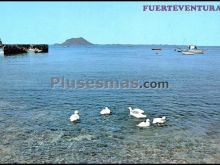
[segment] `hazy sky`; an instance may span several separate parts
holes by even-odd
[[[155,4],[166,5],[182,4],[189,5],[220,5],[220,2],[135,2],[0,2],[0,14],[1,18],[0,29],[0,37],[4,43],[48,43],[46,44],[60,43],[69,38],[76,37],[83,37],[89,41],[96,44],[174,44],[178,45],[182,44],[211,45],[216,45],[220,46],[220,12],[206,11],[187,11],[157,12],[159,11],[149,12],[143,11],[143,5],[151,5]]]

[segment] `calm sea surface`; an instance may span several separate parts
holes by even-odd
[[[203,55],[188,56],[174,51],[175,46],[162,46],[162,51],[158,54],[151,50],[152,46],[116,46],[68,47],[67,48],[51,46],[48,54],[28,54],[6,57],[0,55],[0,163],[220,163],[220,47],[200,47],[206,51]],[[124,79],[129,80],[164,81],[169,82],[169,89],[73,89],[51,88],[50,78],[60,76],[73,80],[104,79],[119,80]],[[141,129],[135,126],[144,119],[136,119],[129,115],[128,106],[144,109],[151,122],[154,117],[167,116],[167,122],[162,126],[151,125],[149,128]],[[76,110],[80,111],[80,121],[74,124],[69,121],[69,117]],[[99,111],[107,105],[112,111],[112,116],[100,116]]]

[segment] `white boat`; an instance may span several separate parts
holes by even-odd
[[[197,46],[193,45],[189,45],[187,50],[183,50],[182,53],[186,55],[200,54],[203,54],[204,53],[203,50],[197,48]]]
[[[187,51],[188,49],[176,48],[175,51],[180,52]]]
[[[188,51],[182,51],[183,54],[188,55],[194,55],[195,53]]]
[[[189,51],[194,53],[197,54],[203,54],[203,50],[196,48],[198,47],[194,45],[190,45],[189,47]]]

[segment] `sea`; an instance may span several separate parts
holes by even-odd
[[[204,50],[204,54],[192,55],[184,55],[180,52],[174,51],[177,46],[165,45],[100,45],[63,47],[50,45],[48,53],[32,53],[10,56],[0,55],[0,163],[105,163],[215,163],[220,163],[220,47],[204,46],[198,47]],[[134,80],[159,82],[164,81],[169,83],[168,88],[82,88],[64,88],[57,86],[52,88],[51,81],[52,77],[63,77],[70,80]],[[146,128],[140,128],[136,125],[145,120],[134,117],[129,115],[128,107],[143,109],[152,124]],[[166,116],[166,123],[159,125],[152,123],[153,118]],[[75,110],[79,110],[80,120],[72,123],[69,119]],[[105,107],[109,107],[112,113],[108,115],[100,115],[100,111]],[[153,47],[160,47],[162,51],[152,51]]]

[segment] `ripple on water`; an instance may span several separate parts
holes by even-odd
[[[1,66],[0,75],[4,75],[4,80],[0,81],[0,136],[0,162],[7,163],[135,163],[220,163],[220,131],[219,93],[217,84],[219,84],[219,50],[210,55],[189,57],[181,56],[172,50],[175,48],[164,49],[164,54],[156,57],[147,46],[120,47],[98,47],[92,48],[52,48],[48,56],[31,56],[11,58],[5,58]],[[49,77],[60,75],[74,79],[86,78],[91,79],[108,79],[165,80],[169,82],[169,89],[141,89],[136,90],[118,89],[71,90],[55,89],[51,90]],[[167,123],[161,126],[152,125],[145,129],[139,129],[136,125],[144,119],[136,119],[128,115],[128,106],[144,109],[151,122],[154,117],[167,116]],[[80,121],[74,124],[69,121],[69,116],[76,110],[80,110]],[[102,116],[98,113],[107,105],[112,111],[112,115]],[[103,67],[110,64],[112,67]],[[22,68],[18,64],[22,62]],[[212,76],[211,80],[206,78]],[[139,66],[131,68],[131,66]],[[181,61],[183,65],[178,62]]]

